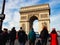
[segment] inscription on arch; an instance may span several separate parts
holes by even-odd
[[[48,18],[48,14],[41,14],[41,18]]]
[[[26,16],[21,16],[21,20],[25,20],[26,18]]]

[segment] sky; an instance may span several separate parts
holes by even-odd
[[[23,7],[35,5],[48,4],[49,4],[50,8],[50,30],[55,27],[57,31],[60,30],[60,0],[6,0],[5,10],[4,15],[5,13],[5,18],[3,22],[3,28],[8,28],[10,31],[12,27],[16,27],[16,28],[18,31],[20,26],[19,22],[20,20],[20,16],[19,12],[21,7]],[[3,0],[0,0],[0,15],[1,13]],[[36,27],[39,25],[35,25],[39,22],[38,21],[34,21],[34,27],[37,29]]]

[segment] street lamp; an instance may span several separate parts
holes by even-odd
[[[0,18],[0,30],[2,30],[2,25],[3,21],[5,18],[4,10],[5,8],[5,1],[7,0],[3,0],[2,12],[1,11]]]

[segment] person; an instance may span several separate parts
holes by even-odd
[[[3,45],[3,32],[4,31],[0,30],[0,45]]]
[[[10,45],[14,45],[14,44],[16,37],[16,31],[15,27],[13,27],[10,33]]]
[[[21,26],[20,29],[18,33],[18,40],[20,44],[21,45],[25,45],[25,44],[27,40],[27,35],[23,29],[22,28]]]
[[[4,28],[3,35],[3,45],[6,45],[8,38],[8,29],[6,28]]]
[[[38,42],[37,41],[36,45],[41,45],[41,41],[39,39]]]
[[[48,35],[49,37],[48,31],[46,26],[44,26],[40,34],[41,44],[42,45],[46,45],[47,43]]]
[[[58,35],[55,28],[53,28],[51,34],[50,33],[51,41],[50,45],[58,45],[58,38],[57,40]]]
[[[18,39],[18,32],[16,32],[16,39]]]
[[[29,45],[35,45],[36,35],[33,28],[32,28],[29,33],[28,36],[29,41]]]

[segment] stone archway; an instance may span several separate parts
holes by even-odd
[[[29,22],[30,30],[33,26],[33,22],[34,20],[38,20],[39,19],[35,16],[32,16],[29,20]]]
[[[38,19],[38,23],[39,27],[38,30],[39,34],[42,29],[43,24],[44,25],[47,26],[49,32],[50,28],[50,9],[49,4],[44,4],[42,5],[38,5],[25,7],[22,7],[20,11],[20,17],[21,15],[20,21],[20,25],[26,32],[28,34],[31,27],[32,27],[33,23],[32,22],[36,19]]]

